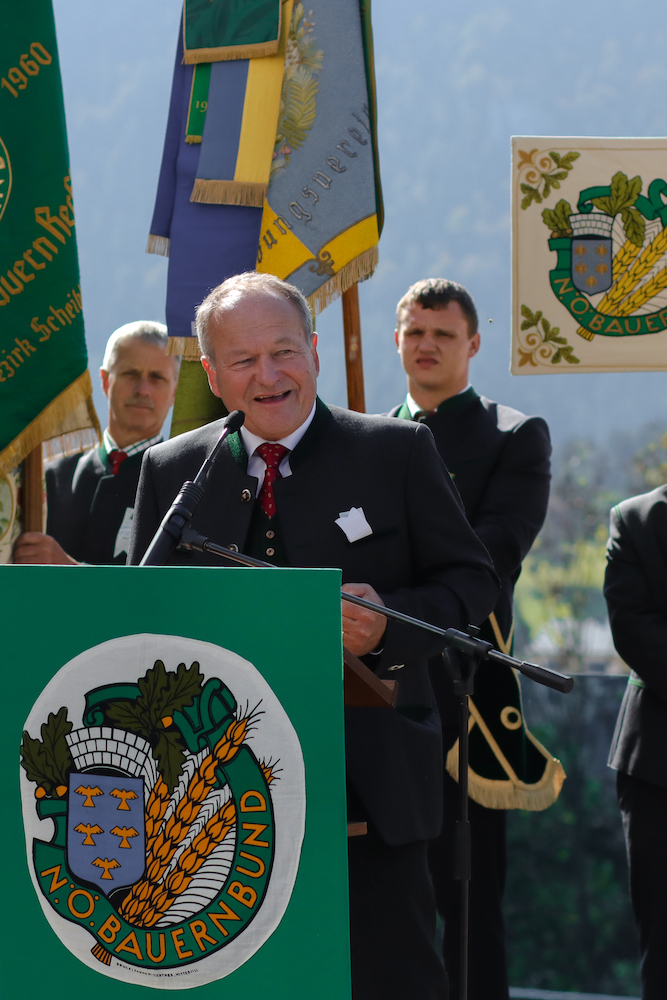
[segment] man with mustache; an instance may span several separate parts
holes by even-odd
[[[162,426],[175,397],[180,359],[166,355],[168,337],[165,325],[150,321],[139,321],[121,326],[109,337],[100,373],[102,386],[109,403],[107,428],[101,445],[83,454],[64,456],[46,466],[48,512],[46,533],[28,531],[18,538],[14,553],[14,563],[51,564],[125,564],[135,497],[143,454],[148,447],[161,441]]]

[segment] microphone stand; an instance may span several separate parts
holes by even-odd
[[[460,815],[455,831],[454,879],[461,882],[461,922],[459,1000],[467,1000],[469,886],[471,875],[471,843],[468,813],[469,699],[474,687],[474,676],[481,662],[486,660],[514,668],[532,680],[563,693],[570,693],[575,682],[572,677],[539,665],[521,661],[497,650],[488,642],[477,638],[478,627],[470,625],[466,633],[453,628],[443,629],[403,613],[341,591],[342,600],[381,615],[388,619],[433,633],[443,639],[447,648],[463,654],[469,666],[464,671],[453,657],[443,656],[444,665],[454,680],[454,690],[459,699],[459,775]],[[226,418],[222,435],[193,482],[185,483],[153,539],[140,565],[164,565],[176,547],[214,554],[245,566],[274,569],[274,565],[219,545],[190,527],[192,516],[203,495],[205,482],[212,463],[228,434],[242,425],[245,414],[235,411]]]
[[[539,665],[521,661],[495,649],[491,643],[478,639],[473,635],[452,628],[444,629],[390,608],[341,591],[341,596],[343,600],[381,615],[388,619],[413,626],[433,633],[444,639],[447,646],[466,655],[512,667],[539,683],[564,693],[571,692],[574,682],[572,677]],[[249,567],[276,569],[275,565],[224,547],[199,534],[193,529],[188,527],[183,530],[180,543],[180,548],[215,554]],[[479,631],[475,626],[468,626],[474,632]]]
[[[453,866],[455,880],[460,882],[460,928],[458,1000],[467,1000],[468,992],[469,914],[469,893],[471,874],[471,834],[469,818],[468,778],[469,756],[469,698],[474,692],[474,677],[481,662],[485,660],[514,668],[532,680],[562,693],[569,693],[575,684],[572,677],[539,665],[521,661],[493,648],[491,643],[478,639],[479,628],[469,624],[467,633],[451,628],[445,630],[416,618],[341,591],[342,600],[382,615],[389,620],[398,621],[438,635],[444,639],[448,648],[463,654],[463,659],[442,653],[443,663],[454,682],[454,693],[458,696],[459,763],[458,772],[459,794],[459,818],[456,822]],[[224,547],[199,534],[188,526],[182,533],[180,548],[210,553],[229,559],[244,566],[276,569],[275,565]]]

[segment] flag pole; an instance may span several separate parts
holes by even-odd
[[[348,403],[349,409],[365,413],[365,400],[359,303],[358,284],[355,283],[352,287],[343,293],[342,300]]]
[[[43,532],[42,495],[42,445],[41,443],[29,453],[22,463],[22,498],[21,502],[23,527],[24,532],[34,531]]]

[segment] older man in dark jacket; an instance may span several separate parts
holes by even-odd
[[[251,273],[227,280],[204,301],[197,314],[198,335],[211,387],[230,410],[243,410],[246,424],[228,439],[214,466],[192,525],[201,533],[280,566],[340,566],[345,590],[445,627],[481,622],[496,601],[497,583],[486,551],[471,530],[427,428],[325,406],[315,394],[319,366],[309,307],[297,289],[271,276]],[[352,839],[349,847],[353,992],[355,1000],[442,1000],[447,995],[444,969],[434,947],[435,907],[427,865],[427,843],[440,829],[441,738],[439,721],[428,674],[427,659],[443,647],[438,637],[392,622],[364,609],[343,604],[343,642],[383,677],[400,681],[397,712],[356,708],[345,713],[350,818],[368,821],[369,835]],[[138,494],[130,561],[138,563],[184,479],[192,478],[220,434],[220,424],[211,424],[149,450],[144,460]],[[177,564],[215,564],[211,556],[177,551],[171,561]]]

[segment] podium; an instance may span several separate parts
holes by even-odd
[[[346,1000],[350,995],[340,582],[338,570],[149,567],[66,567],[0,566],[4,610],[3,771],[5,870],[0,942],[2,996],[8,1000],[28,996],[118,998],[139,996],[137,986],[207,997],[267,996],[274,1000]],[[363,666],[348,657],[346,686],[353,697],[391,703],[392,691],[363,692]]]

